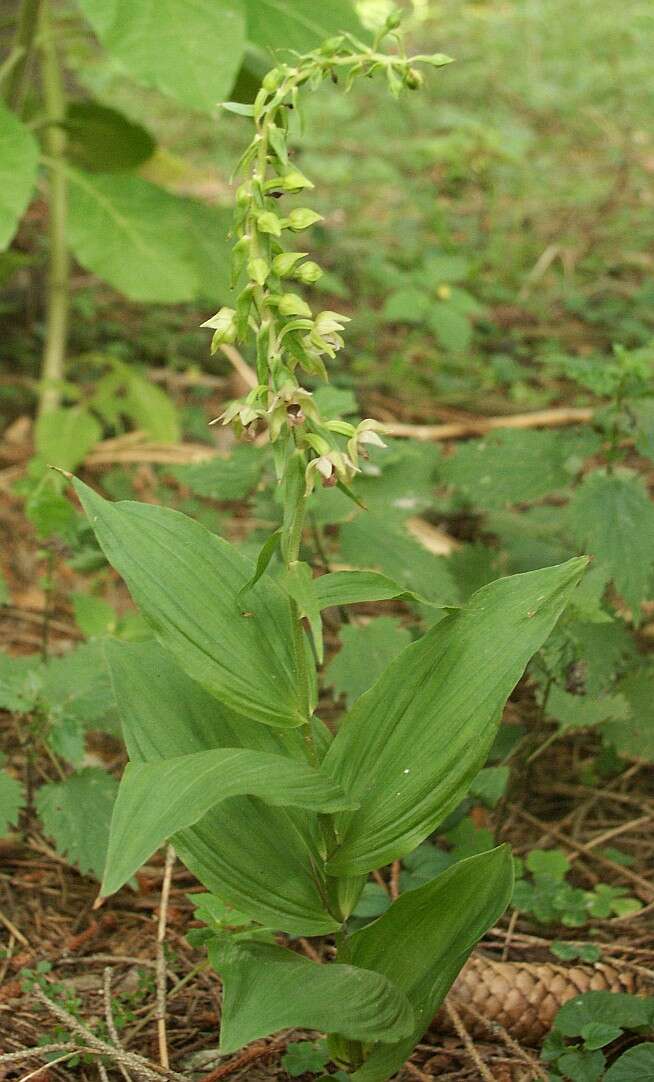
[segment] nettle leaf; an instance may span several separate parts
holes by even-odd
[[[563,729],[572,729],[589,728],[610,720],[623,722],[630,717],[630,708],[626,697],[621,694],[605,696],[601,698],[572,694],[557,685],[553,685],[547,698],[546,711],[547,716],[557,721]]]
[[[508,784],[510,773],[510,767],[501,765],[483,768],[473,781],[470,788],[470,795],[482,801],[484,805],[490,808],[495,807],[505,793]]]
[[[430,1024],[456,976],[479,939],[501,916],[510,900],[513,881],[512,858],[507,845],[457,863],[426,884],[400,896],[380,918],[354,934],[346,941],[344,952],[348,961],[387,976],[407,997],[415,1012],[416,1024],[410,1036],[393,1044],[374,1048],[363,1066],[352,1075],[353,1082],[383,1082],[402,1066],[416,1043]]]
[[[140,82],[174,98],[183,105],[209,112],[228,94],[237,73],[245,45],[245,16],[242,3],[237,0],[212,0],[211,5],[199,0],[141,0],[135,4],[128,0],[79,0],[80,6],[104,47],[121,61],[129,73]]]
[[[173,195],[137,176],[122,174],[89,174],[70,167],[68,171],[70,179],[69,243],[78,262],[134,301],[172,303],[194,300],[212,286],[218,286],[221,294],[225,288],[225,269],[218,270],[217,261],[224,263],[227,254],[224,216],[218,211]],[[213,256],[211,260],[202,245],[213,245]]]
[[[344,625],[341,630],[341,649],[328,665],[325,674],[325,682],[334,687],[337,694],[344,694],[349,706],[384,673],[389,664],[411,642],[411,635],[397,620],[389,617],[380,617],[362,626]]]
[[[274,726],[291,727],[304,723],[295,673],[290,607],[282,590],[267,576],[250,588],[245,612],[238,594],[252,577],[254,568],[233,546],[181,513],[166,508],[126,501],[113,504],[104,500],[77,479],[73,482],[107,559],[124,578],[135,601],[164,647],[172,652],[186,672],[238,713]]]
[[[94,416],[82,407],[62,408],[40,415],[35,427],[35,445],[37,451],[47,463],[65,470],[72,470],[82,462],[88,453],[102,437],[101,426]]]
[[[620,755],[637,760],[654,761],[654,666],[650,665],[641,668],[623,678],[617,685],[619,693],[615,698],[623,698],[628,705],[628,715],[611,718],[602,727],[602,734],[604,741],[612,745]]]
[[[353,805],[340,787],[315,769],[284,756],[238,748],[218,748],[155,762],[128,764],[121,781],[112,820],[103,892],[109,895],[118,890],[163,842],[178,832],[197,823],[218,803],[229,798],[247,795],[256,797],[271,805],[299,807],[322,812],[334,812]],[[152,793],[166,793],[166,800],[161,802],[152,799]]]
[[[67,106],[64,124],[67,135],[67,155],[75,165],[93,172],[115,172],[134,169],[151,157],[157,145],[149,132],[117,110],[93,101],[72,101]]]
[[[25,797],[23,785],[18,780],[4,771],[0,771],[0,837],[6,836],[9,827],[17,825],[20,811],[25,805]]]
[[[114,802],[118,788],[118,782],[107,772],[99,768],[86,768],[59,782],[50,782],[42,786],[36,793],[35,804],[46,834],[53,838],[58,852],[78,867],[82,874],[90,874],[99,879],[104,866],[109,836],[109,826]]]
[[[577,466],[599,447],[600,439],[594,432],[570,433],[535,431],[504,430],[498,431],[478,440],[471,440],[459,445],[455,454],[442,462],[441,478],[459,490],[465,500],[475,506],[490,509],[533,500],[567,486],[573,477],[569,466]]]
[[[438,300],[430,302],[427,320],[428,325],[444,349],[455,351],[462,351],[468,349],[472,340],[473,328],[467,315],[462,313],[456,305],[445,301]]]
[[[654,1042],[643,1042],[622,1054],[619,1058],[607,1071],[605,1077],[605,1082],[649,1082],[654,1076]]]
[[[340,546],[343,560],[352,566],[379,569],[398,583],[432,602],[442,605],[456,603],[458,599],[458,592],[445,557],[435,556],[408,534],[401,523],[382,515],[365,513],[344,524],[340,531]]]
[[[432,302],[428,294],[422,290],[411,286],[406,286],[398,289],[389,295],[382,311],[382,315],[385,321],[390,322],[420,324],[427,316],[430,310]]]
[[[643,479],[631,471],[623,470],[609,474],[601,469],[587,475],[576,491],[568,507],[569,522],[575,537],[602,564],[607,568],[618,592],[633,611],[634,617],[638,618],[641,603],[648,598],[654,560],[654,504],[649,497]]]
[[[357,812],[336,815],[336,829],[340,841],[326,867],[336,876],[367,872],[409,852],[425,839],[459,802],[483,764],[496,734],[504,704],[529,660],[550,633],[581,576],[588,560],[579,558],[559,566],[499,580],[479,590],[461,610],[447,616],[417,642],[403,650],[369,692],[361,696],[344,721],[325,758],[324,766],[362,806]]]
[[[330,0],[329,4],[317,6],[312,0],[245,0],[248,40],[258,46],[273,51],[294,49],[302,53],[317,47],[328,37],[345,32],[351,32],[363,39],[367,36],[356,14],[353,4],[348,0]]]
[[[80,646],[68,654],[50,659],[43,670],[40,695],[47,708],[58,717],[66,717],[89,729],[97,729],[111,732],[115,731],[115,709],[112,701],[107,667],[101,645],[97,643],[88,643]]]
[[[245,444],[236,446],[227,458],[216,457],[204,462],[183,466],[172,467],[169,472],[196,495],[220,501],[233,501],[245,499],[256,486],[261,476],[266,456],[262,449]]]
[[[339,1031],[352,1040],[393,1042],[410,1033],[415,1025],[414,1013],[404,993],[386,976],[358,966],[335,964],[321,965],[281,947],[254,943],[235,943],[225,940],[209,943],[209,959],[223,981],[223,1003],[221,1019],[220,1050],[223,1055],[229,1054],[258,1038],[290,1027],[327,1032]]]
[[[130,417],[138,429],[142,430],[150,439],[162,443],[177,443],[181,437],[181,429],[178,414],[172,399],[162,388],[126,365],[121,367],[126,377],[125,395],[121,402],[121,410]]]
[[[358,475],[353,486],[355,493],[368,510],[387,517],[390,509],[397,516],[409,516],[419,514],[433,506],[437,471],[441,460],[441,451],[436,445],[409,443],[400,447],[392,446],[368,462],[362,461],[362,474]]]
[[[17,117],[0,102],[0,250],[5,249],[11,241],[17,228],[19,221],[29,202],[36,182],[39,152],[38,144],[32,133],[21,122]]]
[[[175,835],[175,846],[181,858],[201,882],[230,905],[267,924],[296,935],[321,935],[335,930],[339,924],[325,909],[316,869],[321,863],[316,847],[317,818],[308,811],[267,805],[252,797],[234,797],[214,808],[200,823]],[[121,717],[128,754],[133,762],[154,762],[218,747],[246,747],[272,754],[284,753],[305,762],[300,730],[274,730],[232,713],[184,673],[172,657],[156,641],[129,645],[109,642],[106,649],[115,697]]]

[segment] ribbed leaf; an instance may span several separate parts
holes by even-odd
[[[255,796],[272,805],[302,807],[313,811],[332,812],[353,806],[340,787],[306,764],[278,755],[238,748],[218,748],[151,763],[129,763],[124,773],[113,814],[103,891],[107,895],[119,889],[164,841],[179,831],[200,821],[216,804],[235,796]]]
[[[134,598],[162,644],[174,654],[185,671],[238,713],[273,726],[292,727],[303,723],[294,671],[290,610],[286,597],[269,577],[256,584],[248,594],[246,613],[237,595],[252,576],[253,566],[235,548],[183,514],[166,508],[133,502],[109,503],[76,479],[74,485],[108,560],[124,578]]]
[[[267,924],[296,935],[320,935],[336,930],[338,923],[324,908],[318,871],[319,861],[314,839],[317,829],[316,815],[298,809],[274,807],[250,797],[234,797],[217,806],[200,823],[177,834],[174,841],[178,854],[200,881],[225,901]],[[300,731],[272,729],[233,714],[182,672],[174,660],[157,642],[130,644],[108,642],[106,652],[128,752],[132,761],[155,761],[222,746],[243,746],[274,754],[284,752],[304,762]]]
[[[304,52],[317,47],[325,38],[347,31],[365,38],[366,34],[360,23],[350,0],[332,0],[327,4],[317,4],[312,0],[246,0],[247,24],[248,39],[255,44],[272,51],[293,49]]]
[[[405,995],[386,977],[362,968],[338,964],[320,965],[281,947],[254,943],[231,943],[227,942],[209,946],[210,961],[221,976],[224,985],[220,1048],[223,1054],[231,1053],[255,1039],[289,1027],[331,1032],[339,1031],[351,1039],[363,1041],[396,1041],[412,1032],[415,1026],[414,1013]]]
[[[395,599],[403,599],[421,602],[427,604],[432,604],[383,574],[372,571],[345,571],[341,572],[330,572],[315,579],[315,588],[321,608],[365,602]]]
[[[529,660],[550,633],[587,563],[582,557],[551,568],[499,580],[477,591],[463,609],[451,614],[398,656],[377,683],[355,703],[326,755],[324,766],[361,805],[359,811],[337,815],[336,828],[341,841],[327,866],[336,875],[364,873],[402,856],[417,846],[463,797],[471,781],[484,764],[505,702]]]
[[[361,1068],[352,1075],[354,1082],[382,1082],[401,1067],[428,1026],[443,1000],[451,984],[476,943],[499,918],[510,900],[513,883],[512,860],[509,847],[502,847],[459,862],[422,887],[406,892],[378,919],[351,937],[346,946],[347,960],[358,966],[384,974],[406,995],[415,1012],[416,1026],[411,1036],[392,1045],[378,1045]]]
[[[4,249],[10,242],[16,230],[19,221],[30,200],[37,179],[38,157],[39,153],[38,144],[32,132],[9,110],[0,101],[0,250]]]

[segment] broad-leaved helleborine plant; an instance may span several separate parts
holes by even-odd
[[[506,699],[532,656],[549,634],[583,571],[584,559],[492,582],[459,609],[448,608],[425,635],[408,646],[342,720],[335,736],[317,716],[317,667],[322,661],[321,611],[327,607],[400,596],[403,588],[377,572],[340,571],[317,576],[302,557],[303,521],[315,485],[339,485],[348,493],[367,445],[382,443],[380,424],[324,419],[300,374],[326,378],[325,363],[343,345],[344,316],[330,310],[315,313],[296,288],[321,276],[319,265],[283,243],[320,219],[307,205],[285,209],[289,197],[314,187],[288,157],[289,126],[303,86],[381,74],[394,94],[422,83],[417,64],[446,64],[446,56],[405,58],[401,43],[392,55],[380,50],[385,37],[396,38],[397,18],[392,16],[370,48],[347,34],[267,73],[253,106],[229,105],[253,121],[255,133],[237,168],[245,177],[236,192],[233,258],[234,308],[223,308],[204,325],[214,329],[214,345],[254,342],[258,384],[244,399],[230,404],[220,419],[241,434],[268,433],[283,497],[283,524],[264,546],[255,566],[231,544],[176,510],[134,502],[108,503],[79,481],[74,484],[108,559],[122,576],[155,635],[149,643],[111,643],[107,653],[129,754],[113,817],[103,894],[117,891],[166,839],[172,839],[180,858],[213,895],[264,928],[292,937],[333,936],[338,958],[324,966],[276,943],[273,936],[216,934],[209,938],[209,956],[224,985],[220,1046],[224,1054],[280,1029],[294,1027],[327,1032],[333,1061],[357,1082],[381,1082],[399,1069],[421,1037],[476,942],[504,911],[512,891],[512,860],[506,845],[462,861],[421,887],[402,894],[381,917],[352,934],[347,924],[370,872],[410,853],[459,804],[490,750]]]

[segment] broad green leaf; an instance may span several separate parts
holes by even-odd
[[[364,513],[342,526],[340,531],[341,553],[344,561],[355,567],[378,569],[402,586],[439,605],[457,603],[458,591],[450,571],[447,558],[433,555],[407,533],[402,524],[387,515]]]
[[[455,454],[443,461],[440,472],[443,479],[457,489],[468,503],[474,506],[491,509],[536,499],[567,486],[573,478],[568,466],[580,463],[599,447],[599,439],[594,432],[589,433],[505,430],[496,432],[482,439],[472,440],[459,445]]]
[[[153,87],[188,107],[210,112],[228,94],[239,67],[245,44],[245,18],[241,0],[184,0],[137,0],[79,0],[80,6],[104,47],[121,61],[132,76],[144,85]]]
[[[404,649],[374,686],[357,701],[342,725],[327,754],[324,766],[361,805],[359,811],[337,815],[336,828],[340,841],[327,866],[336,875],[364,873],[408,853],[427,837],[460,801],[483,764],[494,739],[505,702],[529,660],[553,629],[586,565],[586,557],[559,566],[498,580],[475,593],[463,609],[447,616],[418,641]]]
[[[414,592],[406,589],[386,576],[376,572],[363,571],[330,572],[317,578],[315,582],[316,592],[321,609],[365,602],[398,599],[404,599],[431,604]]]
[[[105,555],[125,580],[134,599],[162,644],[175,655],[186,672],[238,713],[273,726],[290,727],[303,724],[294,664],[290,607],[281,589],[267,576],[252,587],[247,599],[247,612],[239,605],[238,593],[252,577],[253,565],[239,554],[234,547],[184,515],[171,509],[126,501],[111,505],[78,480],[73,482]]]
[[[428,294],[422,290],[407,285],[395,291],[386,300],[382,314],[385,321],[389,322],[412,323],[419,324],[426,318],[432,303]]]
[[[109,894],[116,892],[164,842],[178,832],[197,823],[217,804],[232,797],[254,796],[271,805],[300,807],[318,812],[332,812],[353,806],[340,787],[308,765],[283,756],[239,748],[217,748],[150,763],[128,763],[122,778],[113,814],[103,892]],[[166,794],[166,800],[158,801],[154,794]]]
[[[306,618],[311,634],[318,664],[322,664],[324,656],[322,625],[320,606],[317,595],[312,570],[306,562],[294,559],[285,570],[280,580],[281,584],[289,596],[296,603],[299,620]]]
[[[363,473],[357,476],[354,486],[357,495],[368,510],[387,518],[390,510],[396,518],[416,515],[433,507],[435,489],[441,458],[440,448],[436,445],[413,443],[400,444],[396,442],[385,450],[377,452],[369,462],[361,462]]]
[[[469,348],[472,338],[472,328],[469,318],[458,310],[457,306],[446,301],[435,301],[430,303],[427,323],[444,349],[456,351],[462,351]]]
[[[625,993],[614,993],[606,991],[594,991],[573,998],[563,1005],[558,1011],[554,1021],[554,1028],[567,1037],[575,1037],[581,1034],[582,1028],[591,1023],[601,1023],[616,1024],[627,1029],[638,1028],[652,1024],[654,1020],[654,997],[643,998]]]
[[[197,294],[197,274],[189,253],[189,244],[184,222],[183,201],[139,177],[130,175],[93,175],[70,169],[69,243],[78,262],[134,301],[172,303],[192,300]]]
[[[318,47],[325,38],[347,31],[365,38],[366,34],[360,23],[350,0],[332,0],[327,4],[318,5],[312,0],[244,0],[247,16],[247,36],[249,41],[260,47],[273,51],[294,49],[302,53]]]
[[[197,825],[176,835],[175,845],[179,855],[199,880],[229,904],[272,926],[296,935],[320,935],[336,930],[338,923],[325,909],[316,868],[321,864],[314,839],[317,826],[316,817],[302,810],[269,806],[252,797],[235,797],[219,805]],[[184,674],[172,657],[155,642],[128,645],[109,642],[105,648],[130,760],[152,762],[213,748],[238,745],[274,754],[284,752],[304,762],[300,730],[275,730],[235,715]]]
[[[0,837],[6,836],[9,827],[17,825],[20,811],[25,804],[25,796],[21,782],[4,771],[0,771]]]
[[[509,766],[496,766],[486,767],[480,771],[471,784],[470,791],[471,796],[481,800],[483,804],[490,808],[495,807],[506,791],[509,779],[510,771]]]
[[[650,1082],[654,1075],[654,1042],[643,1042],[629,1049],[621,1055],[617,1061],[613,1063],[606,1073],[604,1082]]]
[[[79,407],[66,408],[62,407],[44,414],[39,417],[35,427],[35,440],[36,450],[48,464],[66,470],[72,470],[83,461],[86,455],[102,437],[101,427],[93,415],[83,408]]]
[[[164,443],[177,443],[181,437],[180,423],[175,405],[169,395],[159,386],[133,370],[128,370],[128,375],[125,398],[121,404],[124,411],[133,421],[138,428],[154,441]]]
[[[407,997],[415,1012],[416,1026],[409,1037],[389,1046],[377,1046],[361,1068],[352,1075],[353,1082],[382,1082],[401,1067],[432,1020],[457,974],[477,942],[500,917],[510,900],[513,880],[511,852],[506,845],[457,863],[423,886],[402,894],[381,917],[346,940],[345,954],[348,961],[387,976]]]
[[[643,480],[633,472],[624,470],[610,474],[599,470],[588,474],[573,496],[568,508],[569,521],[575,537],[609,572],[618,592],[633,611],[634,618],[638,621],[641,602],[649,598],[652,572],[654,565],[654,504],[649,496]]]
[[[12,239],[21,217],[29,202],[36,182],[39,151],[37,142],[32,134],[11,111],[0,102],[0,250],[6,248]]]
[[[104,598],[86,593],[76,592],[70,595],[76,624],[86,638],[95,638],[114,633],[116,629],[117,615],[115,610]]]
[[[414,1014],[406,997],[392,982],[392,978],[357,966],[334,964],[321,965],[291,951],[267,944],[243,943],[235,944],[225,940],[209,944],[209,959],[223,981],[223,1003],[221,1019],[220,1049],[223,1054],[234,1052],[255,1039],[288,1028],[341,1032],[350,1039],[364,1041],[395,1041],[411,1032],[415,1024]]]
[[[654,762],[654,666],[643,665],[639,669],[623,678],[617,686],[618,694],[612,698],[626,700],[628,707],[627,716],[615,715],[602,726],[603,740],[613,746],[619,754],[627,758]]]
[[[547,716],[557,721],[563,730],[589,728],[610,720],[622,722],[629,718],[630,712],[628,702],[624,695],[616,694],[596,698],[589,696],[572,694],[557,685],[553,685],[547,698],[546,709]]]
[[[35,799],[36,809],[42,821],[45,833],[53,838],[58,852],[78,867],[82,874],[91,874],[100,880],[105,861],[112,809],[119,783],[104,770],[97,768],[86,768],[59,782],[48,782],[37,791]]]
[[[467,259],[459,255],[433,252],[427,254],[423,261],[423,265],[419,272],[421,278],[429,282],[434,288],[444,283],[458,282],[467,278],[470,272],[470,265]]]
[[[347,624],[341,628],[341,648],[328,665],[325,674],[325,682],[334,687],[337,694],[344,694],[348,707],[383,674],[391,662],[411,642],[411,635],[397,620],[389,617],[379,617],[362,626]]]
[[[134,169],[149,158],[155,150],[155,141],[147,130],[118,111],[94,101],[73,101],[68,104],[65,116],[65,128],[67,135],[67,155],[73,164],[93,172],[115,172]]]
[[[246,444],[235,446],[227,458],[216,457],[204,462],[171,468],[170,473],[179,481],[190,488],[194,494],[219,501],[232,501],[245,499],[259,481],[265,460],[265,453],[259,448]]]
[[[68,717],[80,723],[87,729],[97,729],[111,732],[115,731],[115,709],[112,702],[107,668],[101,645],[97,643],[86,643],[67,654],[51,659],[43,669],[40,695],[45,706],[54,717]]]

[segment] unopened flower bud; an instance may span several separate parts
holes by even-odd
[[[231,344],[235,342],[237,336],[236,313],[233,308],[223,307],[213,316],[202,324],[203,327],[208,327],[214,329],[214,334],[211,348],[213,354],[220,344]]]
[[[270,269],[265,259],[257,257],[248,262],[248,276],[260,286],[264,285],[267,279]]]
[[[284,78],[285,72],[284,68],[278,67],[267,72],[262,81],[262,87],[269,93],[274,93],[281,84]]]
[[[408,68],[404,77],[404,85],[411,90],[418,90],[423,84],[424,80],[423,76],[416,68]]]
[[[323,271],[317,263],[312,261],[308,261],[297,268],[294,273],[294,277],[305,284],[313,284],[319,280],[323,275]]]
[[[385,22],[385,28],[390,31],[399,28],[402,20],[402,12],[398,9],[396,9],[389,14]]]
[[[272,268],[274,272],[281,277],[285,277],[291,275],[297,263],[309,253],[283,252],[274,257],[272,264]]]
[[[297,169],[291,169],[287,173],[276,177],[270,181],[270,187],[283,192],[296,193],[304,189],[311,189],[315,187],[313,183]]]
[[[286,316],[294,316],[311,318],[312,314],[311,308],[298,294],[286,293],[280,297],[278,308],[281,315]]]
[[[343,44],[345,39],[343,35],[338,35],[324,41],[319,50],[320,53],[327,55],[336,52]]]
[[[288,217],[288,224],[291,229],[295,231],[301,231],[322,220],[322,216],[309,208],[295,208],[290,213]]]
[[[257,217],[257,228],[260,232],[280,237],[282,229],[280,219],[271,211],[263,211]]]

